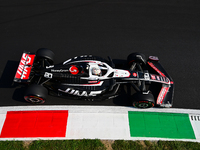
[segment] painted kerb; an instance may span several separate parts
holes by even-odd
[[[182,139],[196,139],[195,136],[192,126],[189,119],[189,115],[187,114],[173,113],[167,113],[147,112],[135,112],[129,111],[128,114],[129,118],[130,134],[131,137],[156,137],[163,138]]]

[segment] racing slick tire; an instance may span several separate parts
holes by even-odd
[[[145,65],[146,63],[146,58],[144,54],[140,53],[132,53],[128,55],[127,60],[129,66],[131,66],[133,62],[137,62],[142,64]]]
[[[46,48],[41,48],[37,50],[36,53],[36,57],[38,61],[46,59],[49,63],[51,65],[53,65],[54,61],[54,55],[53,51],[50,50]]]
[[[145,94],[143,94],[139,92],[139,93],[134,94],[132,97],[133,103],[132,103],[134,107],[139,108],[143,108],[141,109],[145,108],[149,108],[154,107],[155,103],[154,97],[151,93]]]
[[[24,99],[28,102],[35,104],[43,104],[45,102],[47,94],[48,94],[48,90],[44,87],[40,85],[34,84],[32,85],[30,85],[27,89],[24,95]]]

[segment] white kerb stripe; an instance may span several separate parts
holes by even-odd
[[[130,137],[129,126],[128,118],[128,114],[124,114],[106,113],[69,113],[69,115],[66,136],[67,139],[117,139],[126,139]]]
[[[6,117],[6,113],[0,113],[0,135],[2,130]]]

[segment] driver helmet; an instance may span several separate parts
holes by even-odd
[[[93,67],[92,70],[92,74],[94,75],[98,75],[98,77],[101,73],[101,69],[98,67]]]

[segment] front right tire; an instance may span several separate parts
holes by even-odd
[[[135,52],[137,53],[132,53],[128,55],[127,60],[129,66],[131,66],[133,62],[138,63],[144,65],[146,64],[146,58],[144,54],[140,53],[139,53]]]

